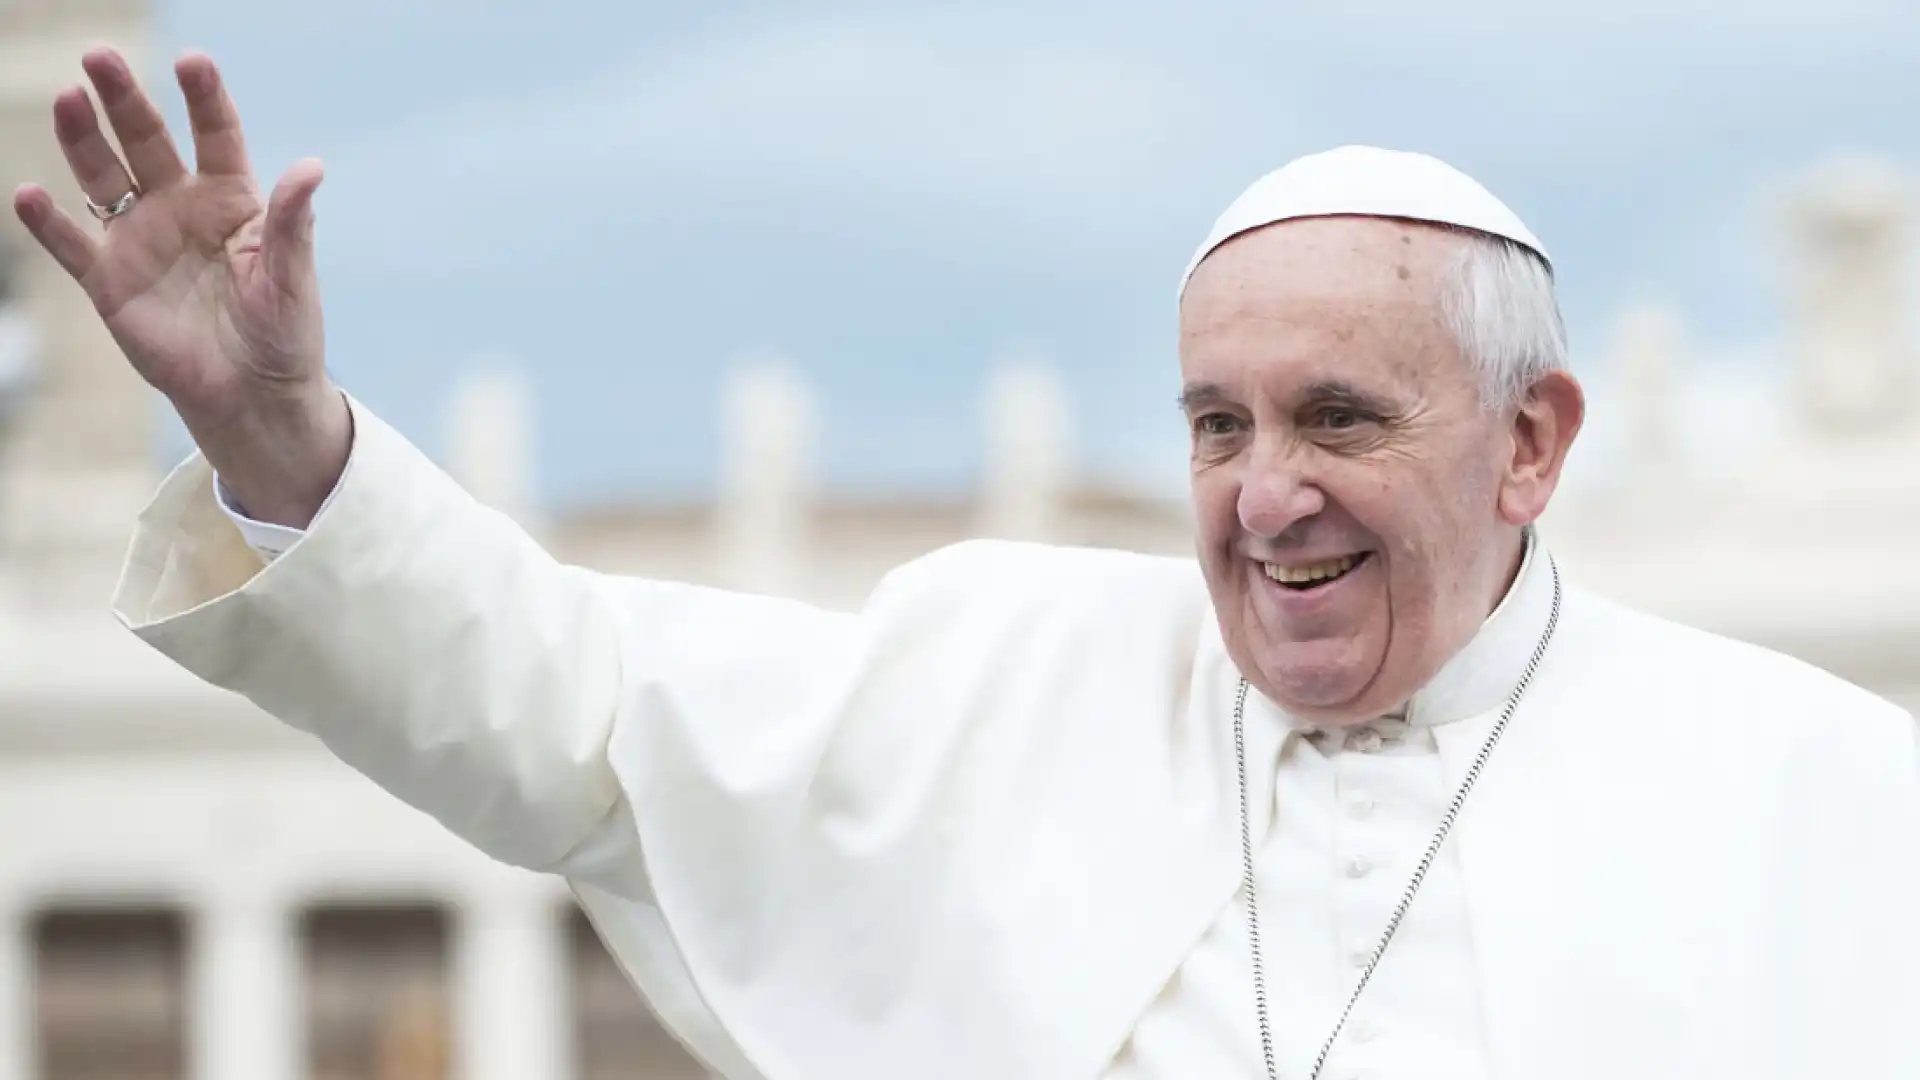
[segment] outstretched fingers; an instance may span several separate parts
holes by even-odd
[[[146,191],[156,191],[176,182],[185,175],[185,169],[160,111],[138,84],[128,63],[120,53],[102,46],[83,55],[82,65],[91,80],[135,180]]]
[[[14,197],[15,213],[29,232],[76,281],[83,281],[92,271],[99,257],[99,241],[79,224],[75,219],[57,206],[46,189],[32,184],[20,187]]]
[[[197,169],[201,174],[240,177],[251,175],[246,148],[237,108],[228,93],[217,67],[211,59],[203,54],[194,53],[183,57],[176,63],[176,75],[184,95],[195,143]]]

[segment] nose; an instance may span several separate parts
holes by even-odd
[[[1305,475],[1296,461],[1280,453],[1250,455],[1240,488],[1237,507],[1239,520],[1243,528],[1253,535],[1268,539],[1278,538],[1300,523],[1324,511],[1327,504],[1326,494]]]

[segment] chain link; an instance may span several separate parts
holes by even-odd
[[[1315,1060],[1308,1080],[1318,1080],[1334,1046],[1450,832],[1467,797],[1533,679],[1557,627],[1561,609],[1562,587],[1558,567],[1548,556],[1553,586],[1552,603],[1546,628],[1499,717],[1463,779],[1390,918],[1338,1020]],[[1279,1080],[1274,1049],[1260,942],[1255,868],[1246,768],[1244,717],[1249,684],[1243,677],[1239,682],[1234,711],[1234,737],[1239,779],[1244,881],[1256,1012],[1268,1080]]]

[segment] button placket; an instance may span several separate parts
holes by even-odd
[[[1330,807],[1331,847],[1326,864],[1337,934],[1332,943],[1347,987],[1369,963],[1404,883],[1431,832],[1433,818],[1444,811],[1447,790],[1431,735],[1419,727],[1367,726],[1378,730],[1379,743],[1361,734],[1368,728],[1349,729],[1340,752],[1330,754],[1338,787]],[[1386,1077],[1415,1055],[1434,1052],[1430,1067],[1454,1075],[1474,1053],[1464,1039],[1441,1038],[1430,1048],[1423,1027],[1402,1012],[1410,974],[1422,966],[1453,963],[1457,947],[1436,937],[1434,919],[1459,919],[1458,888],[1443,858],[1426,893],[1429,903],[1402,926],[1389,958],[1354,1011],[1330,1059],[1323,1080],[1338,1080],[1342,1076]]]
[[[1383,867],[1378,855],[1383,824],[1378,818],[1379,802],[1372,793],[1381,779],[1380,772],[1386,762],[1363,756],[1343,755],[1337,762],[1338,804],[1343,810],[1334,823],[1334,851],[1339,875],[1351,882],[1365,882]]]
[[[1378,933],[1391,909],[1393,883],[1385,874],[1392,857],[1383,858],[1396,840],[1393,815],[1387,813],[1377,793],[1396,789],[1396,774],[1405,770],[1405,762],[1379,752],[1386,740],[1370,727],[1349,732],[1348,752],[1336,758],[1339,787],[1334,826],[1335,918],[1345,941],[1340,955],[1351,973],[1363,970],[1372,960]]]

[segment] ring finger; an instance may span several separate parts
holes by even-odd
[[[88,198],[98,206],[108,206],[135,189],[130,174],[101,129],[93,102],[84,89],[74,87],[56,96],[54,105],[56,134],[77,183]]]

